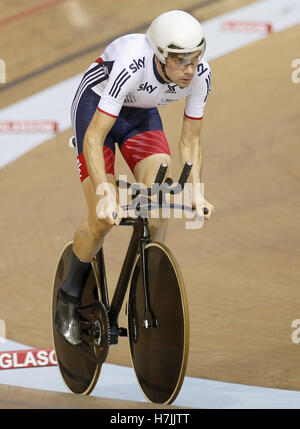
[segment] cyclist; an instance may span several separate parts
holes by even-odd
[[[128,34],[113,41],[98,59],[94,61],[86,71],[78,88],[72,106],[72,123],[75,135],[79,172],[89,211],[88,217],[74,234],[70,273],[58,291],[57,310],[55,318],[56,328],[71,344],[76,345],[81,343],[79,320],[80,295],[90,269],[90,262],[102,246],[104,238],[113,225],[120,222],[122,214],[111,186],[115,184],[114,167],[115,143],[117,143],[137,182],[149,186],[153,183],[160,164],[165,161],[168,165],[168,176],[171,167],[169,146],[165,136],[157,107],[184,98],[186,99],[181,137],[179,144],[180,162],[193,161],[193,166],[189,180],[193,185],[192,205],[196,208],[196,183],[200,183],[202,159],[202,149],[200,141],[200,134],[204,108],[211,88],[211,72],[208,63],[203,59],[206,43],[201,24],[191,15],[183,11],[175,10],[161,14],[152,22],[146,34]],[[167,220],[150,218],[149,224],[152,240],[164,241],[167,227]],[[208,210],[205,217],[209,219],[215,207],[206,200],[204,205]],[[113,212],[117,213],[117,218],[113,217]]]

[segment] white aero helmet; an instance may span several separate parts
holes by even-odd
[[[178,10],[174,10],[162,14],[153,20],[146,34],[146,36],[156,55],[164,65],[169,52],[176,53],[189,53],[201,50],[200,59],[203,57],[206,45],[205,39],[201,25],[196,18],[186,12]]]

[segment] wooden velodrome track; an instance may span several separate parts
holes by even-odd
[[[292,321],[300,317],[299,284],[300,180],[299,161],[299,95],[300,87],[291,82],[291,61],[299,56],[300,27],[296,26],[210,62],[213,75],[213,88],[206,110],[203,126],[205,195],[216,207],[215,217],[198,231],[184,229],[184,220],[171,221],[167,242],[181,266],[186,285],[190,307],[191,334],[190,353],[187,375],[202,378],[275,388],[300,390],[299,346],[291,341]],[[69,129],[0,170],[1,219],[0,280],[0,317],[6,321],[8,339],[39,348],[52,346],[50,315],[52,279],[58,256],[64,243],[70,240],[86,212],[73,152],[65,144],[73,132]],[[0,0],[0,56],[7,62],[7,85],[0,98],[1,108],[83,71],[103,48],[103,43],[121,34],[145,31],[150,21],[158,14],[171,9],[186,9],[203,20],[255,1],[215,0],[167,0],[160,2],[141,0],[90,1],[76,0],[58,1],[46,10],[32,10],[41,0],[28,0],[21,2]],[[109,407],[106,402],[98,398],[70,399],[70,395],[50,393],[24,395],[24,389],[1,387],[1,408],[50,406]],[[119,274],[112,267],[119,267],[126,248],[130,231],[115,228],[104,245],[111,288]],[[180,126],[174,128],[173,123],[181,123],[183,102],[160,109],[174,158],[174,178],[179,174],[177,148]],[[126,339],[121,339],[119,347],[111,349],[107,362],[130,366],[129,350]],[[130,174],[122,159],[117,157],[117,170]],[[149,405],[128,403],[127,407],[144,407]],[[127,406],[116,401],[112,407]]]

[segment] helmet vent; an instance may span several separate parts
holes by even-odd
[[[171,44],[167,46],[167,48],[172,49],[181,50],[179,49],[183,49],[185,48],[179,47],[178,46],[174,44]]]

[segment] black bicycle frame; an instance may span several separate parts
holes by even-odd
[[[103,248],[99,253],[98,270],[100,281],[100,289],[102,302],[109,310],[108,314],[111,325],[118,325],[118,319],[128,286],[134,262],[139,250],[141,251],[143,271],[143,280],[145,291],[145,297],[146,309],[147,307],[147,299],[148,295],[147,284],[147,271],[145,268],[147,264],[146,256],[144,250],[144,246],[151,241],[148,226],[148,219],[139,217],[137,218],[127,218],[122,220],[120,224],[122,226],[133,226],[133,231],[123,264],[112,299],[111,305],[109,305],[105,267]]]
[[[133,226],[133,230],[131,238],[125,258],[113,296],[111,305],[109,305],[103,250],[102,248],[98,255],[98,273],[100,280],[100,290],[102,302],[108,310],[108,314],[111,325],[118,325],[118,319],[128,286],[133,266],[139,250],[141,254],[141,258],[145,304],[145,312],[143,324],[145,328],[156,327],[157,323],[149,302],[148,271],[148,265],[147,252],[145,252],[145,245],[151,241],[146,214],[148,210],[148,201],[147,197],[152,189],[144,189],[136,188],[135,197],[146,197],[146,202],[143,206],[141,198],[133,204],[133,208],[140,210],[140,215],[136,218],[123,218],[120,225]],[[162,184],[167,168],[167,164],[162,163],[156,176],[154,184],[161,186],[161,189],[155,189],[158,193],[158,206],[164,207],[165,199],[165,193],[175,194],[181,192],[188,177],[192,166],[192,162],[186,162],[177,185],[172,187],[173,181],[169,178]],[[117,185],[127,188],[131,186],[126,182],[119,181]],[[134,202],[134,198],[131,203]]]

